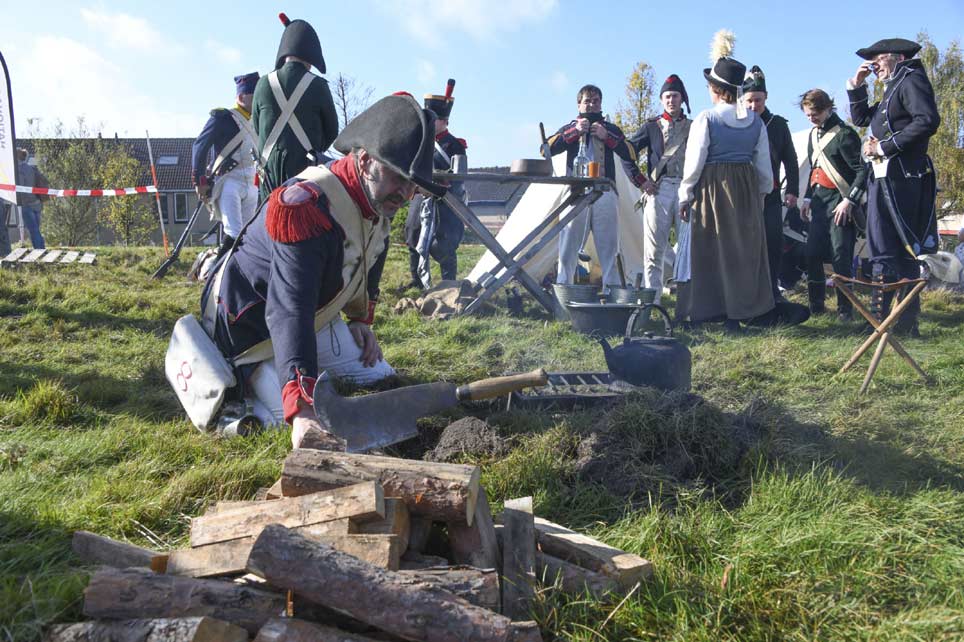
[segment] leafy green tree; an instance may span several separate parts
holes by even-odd
[[[614,121],[623,131],[626,136],[630,136],[640,129],[648,118],[655,116],[658,112],[655,95],[656,89],[653,67],[644,61],[639,61],[627,79],[624,96],[617,104],[617,110],[614,117]],[[645,169],[645,158],[640,161],[641,169]]]
[[[917,39],[922,46],[920,57],[934,88],[937,105],[941,118],[941,124],[937,133],[930,139],[929,152],[935,164],[938,185],[941,191],[938,195],[939,213],[960,213],[964,208],[964,133],[964,58],[959,40],[952,41],[944,51],[940,51],[930,39],[927,32],[918,34]]]
[[[126,246],[146,244],[157,223],[150,201],[140,196],[129,195],[125,196],[104,197],[100,199],[99,221],[113,232],[116,238]],[[122,146],[115,143],[108,143],[108,148],[104,163],[98,172],[101,186],[131,186],[136,184],[141,174],[141,166]]]

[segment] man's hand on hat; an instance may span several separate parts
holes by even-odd
[[[857,87],[863,84],[868,76],[875,71],[875,65],[873,61],[864,61],[859,66],[852,80],[852,84]]]
[[[608,139],[610,135],[608,131],[605,127],[602,122],[596,122],[591,125],[591,131],[594,136],[601,141],[604,142]]]

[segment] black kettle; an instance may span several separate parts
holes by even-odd
[[[663,390],[676,390],[689,391],[691,384],[691,354],[688,348],[673,337],[673,324],[665,309],[655,304],[647,304],[634,311],[627,323],[626,332],[621,345],[612,348],[604,337],[597,337],[604,351],[607,365],[611,373],[619,379],[636,386],[650,386]],[[636,322],[640,315],[647,314],[654,309],[661,315],[667,336],[654,336],[650,333],[646,333],[641,337],[633,338]]]

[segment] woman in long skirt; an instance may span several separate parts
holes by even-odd
[[[764,196],[772,190],[773,182],[766,128],[756,114],[747,110],[739,98],[746,69],[744,65],[729,57],[720,57],[712,69],[704,69],[714,107],[700,113],[693,122],[687,144],[683,178],[679,190],[682,219],[691,221],[690,282],[686,313],[693,322],[723,320],[726,332],[739,332],[741,323],[773,313],[774,301],[770,280],[762,213]]]

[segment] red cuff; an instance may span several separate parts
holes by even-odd
[[[566,143],[570,143],[578,139],[581,134],[575,127],[563,131],[562,135],[563,139]]]
[[[607,132],[608,135],[604,143],[609,149],[615,149],[621,140],[615,136],[611,132]]]
[[[349,322],[359,322],[371,326],[374,320],[374,312],[377,301],[377,299],[373,299],[368,301],[368,311],[366,317],[349,317]]]
[[[282,390],[282,404],[285,421],[290,424],[293,420],[294,416],[304,407],[313,407],[313,395],[316,379],[312,377],[303,376],[299,373],[296,378],[286,383]]]

